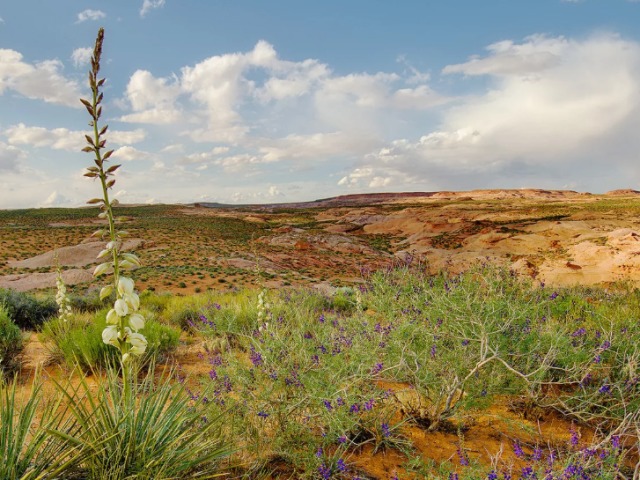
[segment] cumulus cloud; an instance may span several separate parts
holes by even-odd
[[[119,120],[132,123],[165,124],[172,124],[180,120],[181,114],[175,103],[180,92],[180,88],[175,81],[163,78],[155,78],[149,71],[139,70],[133,74],[128,83],[126,91],[126,97],[134,113],[122,116]]]
[[[486,93],[462,99],[455,105],[445,110],[439,129],[426,133],[417,140],[399,139],[366,157],[361,165],[404,176],[405,181],[437,181],[451,185],[481,186],[495,183],[496,179],[507,182],[527,178],[534,184],[544,181],[559,186],[552,176],[568,175],[579,166],[582,170],[573,174],[584,177],[586,171],[594,172],[595,176],[609,172],[613,164],[625,169],[632,162],[640,145],[636,135],[630,133],[640,118],[640,44],[612,35],[597,35],[581,41],[557,37],[532,36],[517,44],[508,40],[489,46],[486,57],[475,57],[464,63],[445,67],[443,74],[484,75],[492,81]]]
[[[16,92],[28,98],[42,100],[46,102],[79,108],[82,104],[77,100],[80,96],[78,83],[64,77],[61,72],[63,65],[59,60],[48,60],[32,64],[25,62],[22,55],[18,52],[10,49],[0,49],[0,95],[9,90]]]
[[[165,4],[165,0],[144,0],[144,1],[140,10],[140,16],[143,17],[152,10],[160,8],[164,6]]]
[[[156,77],[149,71],[139,70],[132,75],[127,86],[126,102],[132,111],[119,119],[126,122],[181,125],[186,136],[197,142],[221,142],[236,145],[263,127],[255,116],[276,117],[270,124],[285,129],[285,124],[295,116],[304,116],[308,124],[317,120],[319,130],[343,129],[358,130],[356,118],[363,116],[365,110],[368,118],[381,124],[390,121],[382,112],[389,109],[421,111],[451,100],[437,93],[427,85],[428,75],[410,71],[408,78],[394,73],[356,74],[341,76],[334,75],[328,66],[315,59],[292,61],[280,58],[273,45],[261,40],[249,51],[223,54],[207,58],[193,65],[183,67],[178,75],[165,78]],[[248,118],[247,111],[252,112],[253,118]]]
[[[59,128],[49,129],[42,127],[26,126],[22,122],[5,130],[4,134],[7,138],[10,145],[26,145],[41,148],[51,148],[55,150],[80,151],[86,144],[84,137],[87,132],[79,131],[74,131],[64,128]],[[119,131],[115,130],[109,132],[109,144],[114,144],[123,145],[137,143],[145,139],[146,133],[143,129],[131,131]]]
[[[341,157],[362,155],[370,151],[379,142],[371,138],[364,138],[342,132],[334,132],[330,133],[319,133],[307,135],[299,135],[293,134],[282,138],[270,140],[264,140],[259,149],[265,163],[286,160],[311,160],[316,159],[320,161],[337,156]]]
[[[96,21],[105,18],[106,14],[100,10],[87,9],[77,14],[77,23],[81,23],[89,20],[92,21]]]
[[[93,49],[89,47],[81,47],[76,49],[72,52],[71,59],[74,64],[76,68],[82,67],[90,62],[91,57],[93,52]]]
[[[8,145],[3,142],[0,142],[0,172],[6,173],[7,172],[17,172],[20,160],[24,159],[26,155],[23,151],[11,145]]]
[[[145,160],[150,158],[151,154],[148,152],[142,151],[128,145],[126,145],[116,149],[113,154],[111,158],[124,161]]]

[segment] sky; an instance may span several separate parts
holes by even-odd
[[[79,206],[99,193],[99,186],[82,175],[93,159],[82,151],[89,118],[79,99],[90,95],[87,78],[91,50],[99,27],[106,28],[101,75],[105,77],[103,121],[108,124],[107,146],[115,151],[111,161],[122,164],[112,193],[123,203],[275,203],[304,201],[355,193],[521,188],[566,189],[599,193],[622,188],[640,189],[640,0],[324,0],[320,1],[276,0],[5,0],[0,3],[0,208]]]

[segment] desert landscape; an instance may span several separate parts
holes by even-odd
[[[0,149],[0,480],[640,480],[640,277],[639,70],[638,1],[456,2],[178,2],[174,0],[103,1],[82,10],[76,3],[21,0],[0,7]]]
[[[245,419],[225,432],[227,443],[241,444],[241,451],[216,464],[218,473],[229,478],[448,478],[483,471],[491,478],[526,477],[540,467],[564,477],[571,468],[590,479],[606,463],[623,476],[637,468],[636,387],[624,390],[607,408],[582,386],[585,376],[604,379],[610,368],[629,368],[626,382],[636,381],[635,351],[618,344],[635,312],[638,272],[640,193],[629,189],[601,194],[537,190],[485,190],[481,191],[354,195],[296,204],[235,206],[208,204],[117,207],[122,226],[130,233],[121,248],[140,257],[142,266],[133,271],[145,317],[161,333],[150,333],[153,356],[162,368],[173,366],[172,381],[184,386],[192,400],[214,393],[217,415],[239,414]],[[98,339],[105,307],[96,297],[101,282],[92,275],[105,242],[90,235],[102,225],[94,208],[0,211],[2,239],[0,287],[51,305],[59,277],[65,282],[76,314],[71,325],[62,324],[53,307],[47,318],[25,327],[31,331],[18,360],[18,393],[26,398],[36,372],[44,373],[44,392],[55,395],[53,380],[65,382],[77,361],[94,374],[68,381],[98,390],[108,348],[83,346],[73,332]],[[304,394],[288,392],[287,396],[306,405],[296,427],[275,417],[280,396],[295,384],[306,385]],[[463,341],[435,363],[430,373],[411,369],[405,353],[396,359],[392,345],[411,345],[415,361],[437,360],[438,342]],[[498,342],[506,340],[525,350],[488,356],[482,348],[465,362],[458,357],[469,342]],[[297,345],[301,338],[324,338],[334,345],[333,359],[322,360],[327,377],[316,387],[318,354],[326,347]],[[549,337],[547,317],[553,318],[553,343],[565,335],[575,339],[569,358],[543,344],[531,343],[531,336]],[[421,315],[420,302],[452,323],[448,331],[432,320],[410,327]],[[618,346],[616,354],[595,370],[591,359],[580,356],[592,349],[599,358],[611,350],[600,339]],[[252,428],[273,440],[272,448],[245,436]],[[522,358],[544,356],[541,378]],[[334,421],[322,418],[340,408],[349,400],[352,407]],[[382,342],[375,344],[357,325],[369,325]],[[494,331],[485,339],[478,333],[469,318]],[[263,389],[282,374],[284,390]],[[303,357],[281,341],[292,336]],[[264,376],[259,392],[250,387],[258,374]],[[460,383],[444,381],[450,375],[467,375]],[[552,467],[548,460],[556,456],[569,463]],[[594,463],[584,452],[594,451],[604,459]],[[313,415],[314,425],[307,431],[305,415]],[[582,338],[582,330],[597,332],[593,339]],[[527,332],[526,338],[515,337],[513,328]],[[489,313],[509,309],[509,318]],[[303,438],[303,452],[291,445]],[[311,358],[310,371],[297,373]],[[618,451],[606,447],[612,443],[625,445]],[[270,306],[264,307],[258,295],[266,296]],[[262,427],[246,415],[264,419]],[[596,393],[609,384],[593,384]],[[325,318],[333,324],[324,333]]]
[[[375,270],[410,257],[423,263],[432,274],[441,270],[460,272],[481,261],[500,264],[521,274],[553,286],[606,285],[626,281],[635,284],[640,278],[638,251],[640,192],[625,189],[601,194],[526,189],[480,191],[352,195],[305,203],[238,206],[207,204],[122,207],[131,236],[122,248],[140,253],[146,265],[135,273],[142,288],[186,294],[213,289],[241,288],[255,284],[255,270],[258,266],[268,278],[268,287],[311,286],[324,290],[362,282],[362,270]],[[61,266],[66,284],[90,289],[101,241],[90,236],[101,224],[94,209],[1,211],[0,287],[23,291],[55,287],[55,265]]]

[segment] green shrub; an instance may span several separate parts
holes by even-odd
[[[55,318],[45,323],[42,332],[43,338],[50,342],[52,355],[55,360],[63,362],[70,366],[78,365],[85,370],[105,367],[120,358],[120,352],[103,342],[101,334],[106,325],[106,317],[107,309],[101,311],[96,315],[77,315],[68,323]],[[152,358],[168,354],[178,347],[180,332],[176,329],[160,323],[155,320],[150,312],[145,312],[146,323],[143,331],[148,341],[148,346],[142,362],[147,362]]]
[[[0,304],[0,372],[8,372],[14,369],[18,365],[17,358],[23,348],[23,340],[21,331],[9,317],[7,310],[4,305]]]
[[[4,304],[10,317],[18,327],[24,330],[36,330],[48,319],[57,314],[58,307],[52,298],[41,300],[32,295],[7,289],[0,289],[0,303]]]

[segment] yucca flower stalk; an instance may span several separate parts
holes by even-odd
[[[62,272],[58,263],[57,265],[57,271],[56,282],[57,292],[55,298],[56,303],[58,306],[58,318],[66,324],[71,319],[72,309],[67,292],[66,285],[62,276]],[[58,261],[56,255],[56,264]]]
[[[84,175],[100,181],[102,197],[90,199],[87,203],[91,205],[99,205],[101,211],[99,218],[107,220],[108,227],[95,232],[93,236],[108,237],[108,244],[98,255],[98,259],[108,259],[96,267],[93,274],[97,277],[112,272],[113,280],[110,285],[103,287],[100,293],[100,299],[111,297],[115,293],[113,308],[107,314],[107,325],[102,334],[103,341],[114,346],[120,350],[124,376],[128,370],[125,365],[130,359],[131,355],[141,355],[146,351],[147,339],[139,332],[144,326],[144,317],[138,313],[140,301],[135,289],[134,280],[121,274],[123,271],[132,269],[140,265],[139,259],[134,254],[122,252],[123,238],[127,235],[126,231],[118,230],[116,226],[120,219],[114,215],[114,208],[118,203],[117,199],[110,200],[109,193],[116,181],[114,175],[120,165],[106,165],[114,150],[108,150],[103,154],[107,141],[105,137],[109,125],[100,126],[99,121],[102,111],[103,94],[100,90],[106,79],[98,79],[104,36],[104,29],[100,27],[95,43],[89,75],[89,83],[92,94],[92,101],[80,99],[91,117],[89,124],[93,130],[92,135],[85,135],[87,145],[82,151],[94,154],[94,165],[88,168]]]

